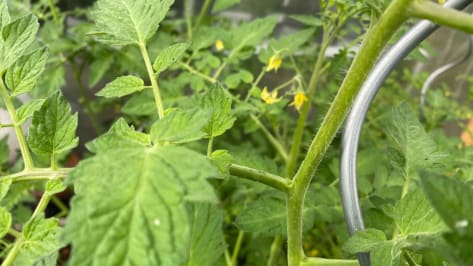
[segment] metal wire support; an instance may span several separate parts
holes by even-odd
[[[428,90],[435,79],[442,74],[455,67],[465,62],[472,55],[473,47],[473,36],[470,36],[467,51],[463,57],[453,62],[447,64],[437,69],[429,75],[427,79],[425,81],[421,89],[420,100],[420,104],[422,107],[425,106],[425,96]]]
[[[367,78],[355,99],[349,115],[348,116],[345,125],[342,142],[342,151],[340,163],[340,187],[342,202],[345,218],[350,234],[353,235],[356,231],[365,229],[358,199],[357,186],[356,166],[357,150],[362,124],[364,120],[368,109],[376,94],[385,80],[397,64],[434,31],[438,26],[428,21],[421,21],[415,25],[394,45],[381,57]],[[449,0],[445,6],[450,8],[459,9],[465,8],[471,1],[469,0]],[[369,253],[361,253],[357,255],[361,266],[371,266]]]

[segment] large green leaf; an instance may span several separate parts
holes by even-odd
[[[170,143],[181,143],[193,141],[203,138],[207,134],[201,130],[208,122],[212,114],[212,110],[206,109],[193,109],[184,111],[177,110],[172,112],[154,123],[151,129],[151,139],[155,144]]]
[[[224,253],[226,246],[223,231],[223,210],[214,204],[206,203],[196,203],[191,206],[190,216],[191,232],[191,241],[187,265],[190,266],[212,266],[217,265],[217,261]]]
[[[29,146],[36,154],[47,155],[59,154],[67,151],[75,147],[78,143],[78,139],[76,136],[76,130],[78,122],[77,114],[71,114],[71,108],[61,93],[58,92],[51,95],[42,105],[40,109],[33,114],[32,124],[29,129],[28,140]]]
[[[76,194],[72,201],[71,212],[65,230],[65,239],[72,243],[73,251],[71,265],[101,266],[124,265],[157,266],[164,265],[168,266],[182,265],[187,256],[190,240],[190,226],[186,209],[184,203],[189,200],[194,201],[215,201],[216,197],[211,186],[206,181],[207,177],[218,176],[217,172],[206,157],[183,147],[169,145],[157,147],[135,147],[110,149],[80,163],[68,177],[67,181],[74,183]]]
[[[36,17],[30,14],[19,18],[15,20],[3,27],[2,31],[2,35],[3,45],[0,50],[1,54],[0,58],[2,58],[0,65],[0,70],[4,70],[14,63],[17,59],[21,57],[30,44],[33,42],[39,27],[39,24]]]
[[[41,216],[37,216],[27,223],[23,229],[22,233],[23,237],[23,241],[18,255],[15,260],[14,264],[15,266],[32,265],[36,262],[50,256],[60,248],[59,241],[59,236],[62,230],[57,219],[51,218],[46,219]]]
[[[11,95],[14,96],[24,93],[28,92],[34,88],[40,75],[43,71],[48,57],[48,53],[46,49],[42,48],[21,57],[10,67],[8,69],[5,76],[5,81],[9,90],[11,91]]]
[[[423,192],[419,190],[408,194],[395,206],[393,215],[394,220],[399,230],[399,234],[405,236],[412,234],[418,234],[437,233],[446,229],[446,227],[442,220],[429,203]]]
[[[183,56],[185,51],[189,47],[189,43],[178,43],[173,45],[172,45],[163,49],[157,56],[153,64],[153,66],[157,73],[159,73],[165,70],[170,66],[173,64]]]
[[[343,248],[347,251],[351,253],[366,252],[371,250],[381,242],[386,241],[386,237],[383,231],[375,229],[370,228],[368,229],[358,231],[344,244]]]
[[[209,123],[202,129],[210,138],[210,136],[214,137],[223,134],[227,130],[232,127],[235,120],[236,119],[231,112],[231,107],[232,101],[230,97],[225,93],[223,88],[219,85],[213,85],[208,89],[206,93],[199,98],[199,106],[204,109],[210,109],[214,110],[211,118]]]
[[[456,229],[461,223],[466,221],[473,222],[473,190],[471,186],[453,178],[448,178],[433,172],[421,172],[421,179],[424,190],[430,202],[443,219],[452,229]]]
[[[144,85],[144,81],[140,78],[130,75],[116,78],[115,80],[107,84],[103,89],[96,93],[95,95],[109,98],[114,97],[122,97],[136,92],[141,91],[145,88]]]
[[[108,132],[104,134],[90,142],[85,145],[92,152],[97,153],[111,149],[120,148],[130,147],[130,148],[139,146],[143,147],[152,145],[151,144],[150,136],[144,133],[135,131],[134,127],[128,125],[124,118],[120,118],[114,123]]]
[[[153,36],[157,30],[160,22],[163,20],[174,0],[155,0],[151,1],[147,0],[99,0],[96,4],[96,8],[92,11],[92,16],[95,21],[98,31],[103,34],[97,36],[101,39],[112,44],[120,45],[137,44],[145,44],[147,40]]]

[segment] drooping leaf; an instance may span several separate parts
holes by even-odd
[[[12,218],[11,214],[6,208],[2,207],[0,207],[0,238],[4,238],[2,237],[5,236],[11,227],[12,222]]]
[[[232,127],[234,122],[236,118],[232,115],[231,110],[232,99],[227,95],[226,95],[223,88],[219,85],[214,85],[209,88],[205,94],[200,97],[199,102],[199,106],[204,109],[210,109],[214,110],[212,116],[209,123],[202,129],[209,137],[211,136],[215,137],[223,134],[227,130]]]
[[[45,100],[43,99],[34,99],[18,108],[17,111],[18,123],[20,124],[22,123],[32,116],[34,112],[40,109],[43,104]]]
[[[78,139],[76,136],[76,130],[78,122],[77,114],[71,114],[71,108],[64,97],[61,92],[57,92],[48,97],[39,110],[34,112],[31,127],[29,128],[28,141],[30,147],[35,154],[46,155],[59,154],[67,151],[75,147],[78,143]]]
[[[76,194],[72,201],[71,212],[65,230],[65,240],[72,242],[73,252],[70,265],[98,265],[105,266],[118,265],[169,266],[182,265],[187,255],[190,238],[190,226],[184,202],[189,201],[215,201],[216,197],[211,186],[206,182],[206,178],[218,175],[206,157],[183,147],[175,146],[137,147],[110,149],[80,163],[68,177],[66,181],[74,183]]]
[[[100,0],[96,2],[96,6],[91,15],[95,21],[98,31],[102,33],[98,37],[102,40],[115,45],[143,44],[154,35],[158,28],[159,24],[164,18],[174,0],[156,0],[152,1],[144,0],[135,0],[131,1],[125,0]]]
[[[408,194],[395,206],[393,216],[394,214],[394,220],[399,230],[399,234],[405,236],[412,234],[424,234],[431,233],[431,234],[440,232],[446,229],[445,225],[439,216],[428,202],[424,194],[418,190]]]
[[[190,223],[191,227],[190,233],[191,237],[187,266],[210,266],[217,265],[217,261],[224,253],[226,246],[223,231],[223,211],[216,205],[208,203],[194,203],[191,207]]]
[[[95,95],[109,98],[116,97],[122,97],[136,92],[141,91],[145,88],[144,85],[144,81],[140,78],[135,76],[129,75],[128,76],[124,76],[116,78],[115,80],[107,84],[103,89],[96,93]]]
[[[314,16],[306,15],[292,15],[289,17],[305,25],[313,27],[319,27],[323,25],[323,21],[319,18]]]
[[[40,215],[27,223],[23,229],[22,233],[24,240],[21,246],[20,251],[14,262],[14,265],[32,265],[36,262],[50,256],[60,248],[59,241],[59,235],[62,230],[57,219],[51,218],[46,219]]]
[[[151,129],[151,139],[155,144],[164,143],[182,143],[194,141],[202,138],[207,134],[201,130],[208,122],[212,114],[212,110],[208,109],[192,109],[183,111],[179,110],[174,111],[154,123]]]
[[[122,109],[125,114],[145,116],[143,115],[151,115],[156,114],[156,104],[152,90],[144,90],[144,91],[134,94],[131,97],[125,104]]]
[[[114,54],[108,51],[104,50],[101,50],[97,52],[95,60],[91,62],[89,71],[88,83],[90,87],[96,86],[98,82],[105,76],[111,65],[114,59]]]
[[[38,49],[31,53],[21,57],[11,66],[8,69],[5,76],[5,81],[7,86],[11,93],[11,96],[15,96],[24,93],[28,92],[33,89],[36,84],[39,77],[43,71],[48,57],[48,53],[46,48],[41,48],[43,49]]]
[[[19,18],[11,22],[2,28],[2,33],[3,45],[0,50],[2,60],[0,64],[0,70],[4,70],[13,64],[17,59],[21,57],[30,44],[34,41],[35,36],[38,30],[39,26],[37,19],[34,15],[30,14]]]
[[[38,98],[45,98],[54,92],[59,90],[65,83],[65,69],[64,64],[54,63],[56,64],[51,64],[46,66],[48,71],[43,72],[38,79],[38,83],[35,89],[30,93],[33,97]]]
[[[90,142],[86,144],[87,149],[94,153],[97,153],[111,149],[128,147],[134,147],[139,146],[143,147],[151,145],[151,141],[149,135],[144,133],[135,131],[134,127],[128,125],[124,118],[120,118],[114,123],[108,132],[104,134]]]
[[[184,54],[187,49],[188,49],[189,45],[188,43],[179,43],[175,44],[165,48],[161,51],[160,51],[155,60],[153,64],[153,68],[155,69],[156,73],[159,73],[165,70],[180,59]]]
[[[0,201],[5,197],[9,190],[12,182],[12,180],[11,176],[0,177]]]
[[[461,226],[473,222],[473,189],[467,184],[465,184],[457,179],[445,177],[437,173],[423,171],[421,175],[422,186],[430,202],[449,227],[456,230],[461,228]]]

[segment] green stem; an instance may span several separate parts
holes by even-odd
[[[12,101],[12,97],[10,97],[3,81],[3,79],[0,79],[0,94],[7,109],[10,115],[14,129],[18,142],[21,154],[24,162],[24,166],[26,170],[33,169],[33,163],[31,155],[20,123],[19,125],[18,120],[17,114]]]
[[[358,261],[356,260],[351,260],[333,259],[329,259],[314,257],[310,258],[306,258],[302,261],[300,265],[303,266],[326,266],[324,265],[331,266],[358,266],[360,265]]]
[[[187,70],[191,73],[201,77],[208,81],[212,83],[216,83],[217,80],[197,70],[188,64],[183,62],[180,62],[180,66],[184,67]]]
[[[228,248],[227,248],[224,253],[225,261],[227,266],[232,266],[232,264],[231,257],[229,253]]]
[[[187,32],[188,41],[191,41],[192,39],[193,32],[192,27],[192,5],[191,5],[193,1],[189,0],[184,0],[184,9],[186,22]]]
[[[275,265],[275,260],[279,252],[283,239],[281,236],[276,236],[273,241],[271,245],[269,257],[267,262],[267,266],[271,266]]]
[[[236,266],[237,264],[237,263],[239,252],[241,248],[244,236],[244,232],[240,230],[238,234],[237,238],[233,252],[231,260],[231,264],[232,266]]]
[[[238,46],[233,49],[228,56],[223,62],[218,69],[217,69],[212,77],[213,79],[217,80],[220,75],[222,72],[234,55],[238,53],[243,47],[244,46]]]
[[[59,18],[57,10],[55,5],[53,1],[54,0],[48,0],[48,4],[52,14],[54,21],[56,25],[59,25],[60,21],[59,23]]]
[[[158,84],[156,74],[153,69],[147,49],[145,43],[140,43],[139,46],[141,53],[143,59],[146,67],[153,91],[154,96],[157,109],[158,116],[160,119],[164,117],[164,109],[162,101]]]
[[[67,216],[67,215],[69,212],[69,210],[67,206],[56,196],[51,196],[51,200],[54,205],[61,211],[54,217],[62,217]]]
[[[252,114],[250,116],[253,121],[259,126],[269,141],[278,152],[285,161],[289,160],[288,159],[287,151],[286,150],[282,144],[276,139],[262,123],[257,117]]]
[[[288,260],[289,266],[299,266],[304,256],[302,249],[302,210],[306,192],[311,182],[313,176],[319,164],[343,121],[354,98],[360,88],[368,73],[390,38],[405,21],[408,18],[406,10],[409,6],[412,0],[393,0],[389,6],[374,26],[369,29],[359,50],[339,90],[326,115],[319,130],[314,138],[302,163],[294,177],[293,187],[289,191],[287,196],[288,238]]]
[[[413,16],[418,18],[427,19],[435,23],[457,29],[468,33],[473,34],[473,17],[469,14],[449,8],[440,5],[429,1],[421,0],[416,0],[409,6],[408,13]]]
[[[211,4],[212,0],[205,0],[205,1],[201,9],[199,16],[195,25],[195,28],[198,28],[203,19],[206,15],[207,14]]]
[[[214,137],[212,136],[211,135],[208,142],[207,151],[207,157],[210,157],[212,153],[213,147],[213,143]]]
[[[12,182],[15,183],[29,181],[49,180],[54,179],[61,179],[65,177],[72,169],[73,168],[58,168],[57,170],[53,170],[49,168],[32,168],[34,169],[26,170],[22,171],[18,173],[10,175],[11,179],[12,177]]]
[[[266,72],[266,66],[264,66],[255,80],[251,85],[251,87],[246,96],[244,100],[246,102],[248,101],[251,96],[252,92],[254,89],[259,83],[265,74]]]
[[[20,235],[15,241],[12,248],[9,252],[7,256],[1,265],[2,266],[12,266],[25,240],[23,235]],[[48,204],[50,199],[50,195],[47,193],[43,193],[43,194],[31,217],[30,218],[27,223],[30,222],[41,213],[44,212],[44,211]]]
[[[229,170],[230,174],[236,176],[248,179],[254,181],[262,183],[284,192],[288,191],[290,185],[289,180],[280,176],[269,173],[264,171],[251,168],[235,164],[231,164]]]
[[[9,234],[15,237],[16,238],[17,238],[21,237],[21,233],[16,230],[12,228],[9,228],[8,230],[8,234]]]

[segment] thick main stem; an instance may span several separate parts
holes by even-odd
[[[8,93],[4,83],[2,79],[0,79],[0,94],[7,109],[10,115],[15,133],[17,137],[21,155],[23,159],[25,169],[28,170],[33,168],[33,164],[31,155],[27,145],[27,143],[20,123],[18,123],[18,119],[16,111],[13,104],[12,99]]]
[[[158,84],[156,74],[153,69],[147,49],[145,43],[140,43],[139,46],[142,55],[152,87],[156,105],[157,109],[158,116],[160,119],[164,117],[164,109],[162,101]]]
[[[306,191],[318,166],[345,117],[354,98],[378,56],[394,33],[407,18],[406,10],[413,0],[394,0],[386,10],[377,23],[372,27],[368,31],[358,53],[353,62],[339,90],[326,115],[319,130],[313,140],[306,156],[298,170],[295,176],[293,185],[289,191],[287,196],[288,236],[288,262],[289,266],[300,266],[304,256],[302,248],[302,213]]]

